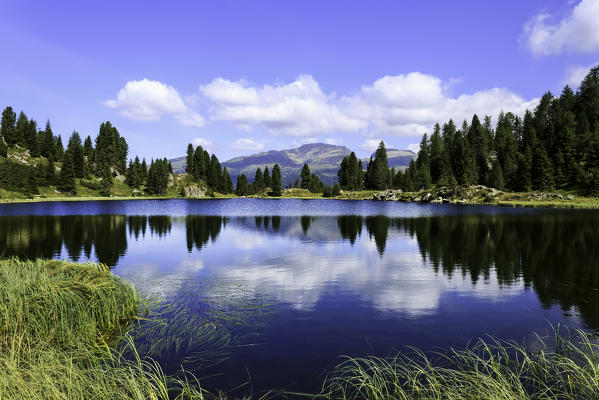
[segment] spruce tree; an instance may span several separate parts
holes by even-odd
[[[228,171],[225,166],[224,170],[223,168],[223,173],[225,177],[226,191],[227,194],[231,194],[235,192],[235,191],[232,180]]]
[[[193,144],[189,143],[187,148],[187,152],[186,163],[185,172],[190,175],[193,174],[194,168],[194,149]]]
[[[543,144],[539,143],[535,148],[533,152],[533,159],[531,172],[532,184],[534,190],[552,190],[554,186],[552,165]]]
[[[61,161],[63,160],[65,151],[64,148],[61,137],[61,135],[57,135],[59,136],[55,139],[55,156],[56,160]]]
[[[145,159],[144,157],[141,166],[141,171],[140,175],[141,179],[141,184],[143,185],[147,185],[148,173],[148,167]]]
[[[281,173],[280,168],[278,164],[273,165],[272,178],[272,187],[271,196],[281,196],[282,194],[282,190]]]
[[[73,168],[75,178],[84,178],[86,170],[84,152],[80,137],[78,132],[74,131],[69,140],[67,149],[71,154],[72,158]]]
[[[255,173],[254,182],[253,182],[255,190],[258,194],[264,190],[264,180],[262,172],[260,168],[257,168]]]
[[[0,122],[0,136],[4,138],[7,146],[11,147],[15,145],[17,141],[16,128],[15,126],[16,122],[16,114],[13,110],[11,106],[7,106],[2,112],[2,116]]]
[[[272,189],[273,182],[269,171],[268,166],[265,166],[263,175],[264,181],[264,187],[266,188],[270,188]]]
[[[49,160],[48,161],[45,176],[45,180],[48,186],[54,186],[56,183],[56,172],[54,164],[54,163],[51,159]]]
[[[67,151],[64,156],[62,165],[57,184],[58,189],[62,192],[76,194],[76,190],[74,170],[73,165],[73,158],[71,152]]]
[[[487,179],[489,186],[502,190],[504,187],[503,173],[500,165],[497,159],[495,159],[492,166],[491,170],[490,170],[488,179]]]
[[[39,138],[41,155],[46,158],[56,161],[56,155],[54,138],[53,133],[51,127],[50,121],[48,120],[45,127],[44,131],[40,132]]]
[[[310,189],[311,185],[311,173],[309,167],[307,163],[305,163],[302,168],[300,175],[301,180],[300,187],[303,189]]]
[[[29,121],[27,117],[23,111],[21,111],[18,116],[15,128],[15,144],[25,145],[25,138],[27,134],[29,127]]]
[[[40,157],[41,153],[38,139],[37,124],[32,118],[28,122],[24,137],[24,143],[26,147],[29,151],[32,157]]]
[[[247,178],[245,174],[241,174],[237,177],[236,194],[239,196],[246,196],[248,193],[248,182]]]

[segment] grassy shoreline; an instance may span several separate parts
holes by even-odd
[[[319,194],[295,196],[295,195],[278,197],[262,196],[248,196],[242,197],[231,195],[220,195],[218,194],[214,197],[192,198],[188,198],[176,196],[114,196],[110,197],[92,196],[74,196],[39,198],[0,198],[0,204],[40,203],[55,202],[74,202],[99,201],[166,200],[179,199],[188,200],[214,200],[244,198],[255,198],[276,200],[280,199],[323,200],[345,200],[349,201],[372,200],[372,196],[379,191],[362,191],[358,192],[346,192],[339,196],[333,197],[323,197]],[[504,198],[499,198],[492,202],[488,202],[483,199],[472,200],[459,204],[464,205],[488,205],[506,207],[539,208],[570,209],[599,209],[599,198],[589,197],[576,197],[571,200],[526,200],[526,194],[518,193],[510,193]],[[402,202],[421,204],[419,201],[413,201],[405,200]],[[417,192],[412,195],[416,196]]]

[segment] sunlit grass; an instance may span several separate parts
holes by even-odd
[[[123,336],[135,319],[141,305],[134,289],[129,283],[113,275],[106,266],[94,264],[76,264],[59,261],[25,262],[10,260],[0,262],[0,399],[7,399],[195,399],[203,399],[205,395],[191,374],[182,374],[180,378],[168,378],[155,361],[139,358],[130,338],[125,335],[125,345],[116,350],[116,344],[123,341]],[[124,352],[135,355],[125,359]]]
[[[561,334],[557,328],[555,335],[542,338],[538,337],[533,346],[529,347],[515,342],[505,342],[491,338],[479,341],[463,350],[450,350],[431,357],[416,349],[406,354],[401,354],[393,358],[348,358],[342,363],[326,378],[320,398],[335,399],[454,399],[458,400],[491,399],[599,399],[599,350],[596,341],[586,333],[578,330]]]

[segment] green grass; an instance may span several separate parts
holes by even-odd
[[[224,398],[224,394],[211,394],[201,389],[200,382],[192,375],[183,371],[175,377],[166,376],[160,366],[149,358],[140,358],[129,333],[146,310],[132,285],[112,274],[106,266],[91,263],[77,264],[60,261],[20,261],[12,259],[0,262],[0,399],[145,399],[168,400]],[[416,349],[392,358],[347,358],[326,377],[321,394],[304,396],[328,399],[453,399],[457,400],[492,399],[599,399],[599,351],[596,337],[582,331],[563,331],[558,327],[553,335],[536,339],[529,345],[492,339],[480,340],[462,350],[452,349],[427,356]],[[158,330],[165,340],[157,342],[154,352],[163,353],[182,346],[192,350],[193,356],[212,362],[228,353],[232,337],[212,322],[200,324],[193,316],[184,313],[174,318],[180,322],[171,327],[154,324],[155,328],[145,329],[135,334],[154,336]],[[180,329],[193,329],[201,331],[193,342],[179,342]],[[257,317],[255,313],[242,313],[230,322],[236,325]]]
[[[159,366],[151,360],[140,359],[126,333],[139,313],[141,304],[132,285],[112,274],[107,267],[91,263],[76,264],[59,261],[25,262],[11,260],[0,262],[0,399],[170,399],[203,399],[205,395],[191,374],[183,374],[181,378],[167,378]],[[124,352],[132,353],[136,357],[124,359]],[[116,346],[124,341],[125,345]]]
[[[532,346],[492,339],[480,340],[464,350],[450,350],[431,357],[414,348],[410,354],[401,354],[393,358],[348,358],[326,378],[320,398],[333,399],[362,399],[375,400],[440,399],[463,400],[486,399],[544,399],[548,400],[567,399],[599,399],[599,354],[596,339],[583,331],[573,331],[537,339]]]

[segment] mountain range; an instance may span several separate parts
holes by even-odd
[[[245,173],[251,183],[257,168],[263,169],[266,165],[271,171],[275,163],[280,165],[283,184],[293,183],[299,177],[301,169],[304,163],[308,164],[312,173],[316,174],[325,184],[331,185],[337,182],[337,172],[344,157],[350,154],[351,150],[344,146],[333,145],[321,143],[304,144],[298,148],[281,150],[272,150],[251,155],[238,157],[222,162],[222,166],[227,168],[234,183],[238,175]],[[404,168],[409,165],[410,160],[415,159],[416,154],[409,150],[387,149],[389,167]],[[181,157],[170,160],[175,173],[181,173],[185,171],[186,157]],[[363,165],[366,169],[368,159],[362,159]]]

